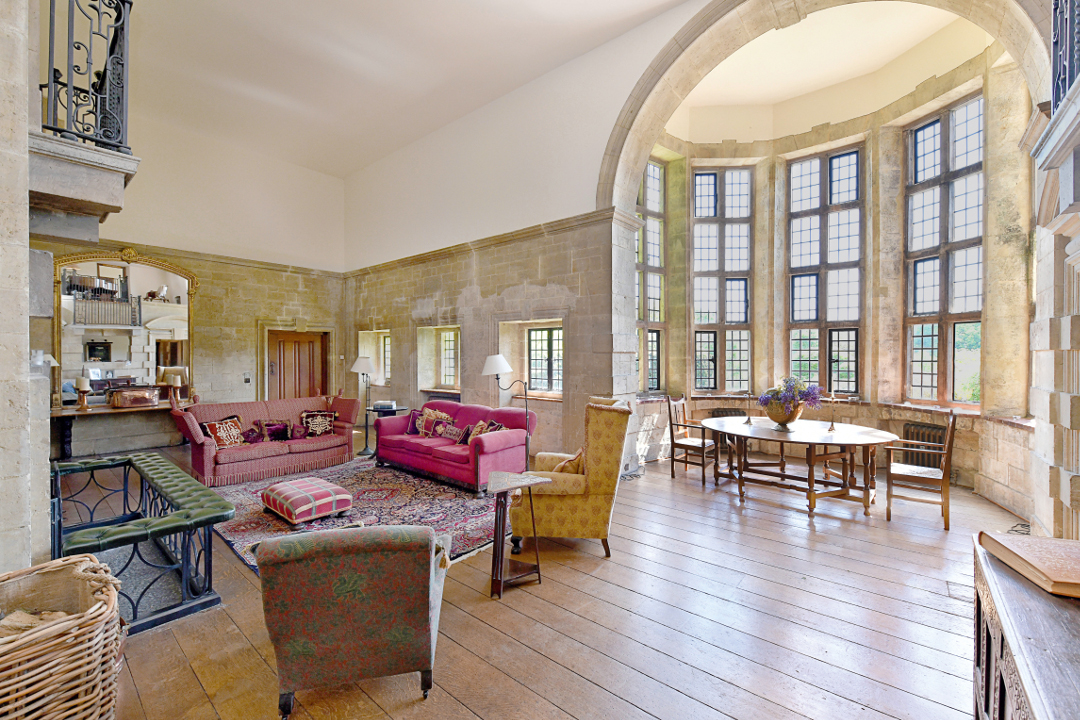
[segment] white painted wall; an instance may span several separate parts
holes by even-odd
[[[870,114],[915,90],[919,84],[931,77],[943,75],[983,52],[994,40],[981,28],[964,20],[958,19],[874,72],[771,105],[757,105],[680,107],[666,126],[667,131],[674,136],[697,143],[716,143],[728,140],[747,142],[772,139],[805,132],[820,124],[840,122]]]
[[[109,216],[101,229],[101,238],[329,270],[341,271],[344,251],[344,181],[273,157],[271,148],[264,154],[256,154],[189,131],[147,114],[140,114],[136,96],[130,120],[130,144],[143,163],[126,190],[124,211]]]
[[[577,58],[410,145],[345,178],[345,270],[356,269],[595,210],[595,196],[602,155],[618,114],[638,79],[670,38],[706,4],[705,0],[692,0]]]

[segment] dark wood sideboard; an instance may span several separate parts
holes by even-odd
[[[1080,601],[1047,593],[976,545],[975,550],[975,590],[974,717],[978,720],[1075,720],[1080,718]]]

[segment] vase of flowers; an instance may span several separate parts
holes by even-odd
[[[758,398],[758,402],[764,409],[767,416],[777,424],[777,430],[788,431],[788,426],[800,417],[805,407],[816,409],[821,406],[821,388],[816,385],[808,385],[797,378],[790,376],[782,379],[777,386],[768,390]]]

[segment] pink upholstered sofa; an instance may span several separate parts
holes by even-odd
[[[471,440],[468,445],[457,445],[450,439],[407,434],[408,415],[378,418],[374,421],[377,435],[376,462],[391,464],[482,493],[486,490],[488,474],[493,471],[522,472],[525,468],[526,446],[526,412],[520,408],[492,408],[480,405],[465,405],[451,401],[431,401],[422,406],[444,412],[452,417],[457,428],[472,425],[481,420],[491,420],[501,423],[506,429],[482,435]],[[537,415],[530,411],[528,415],[529,433],[536,431]]]
[[[330,409],[338,412],[333,434],[310,438],[276,442],[262,442],[219,449],[213,439],[204,435],[198,424],[221,420],[232,415],[239,415],[245,430],[253,427],[256,420],[290,420],[294,425],[300,423],[300,412],[312,410],[327,410],[327,400],[323,397],[280,400],[214,404],[198,403],[183,410],[175,409],[170,412],[179,430],[191,444],[191,463],[195,477],[208,487],[234,484],[328,467],[349,461],[354,457],[352,433],[360,407],[359,400],[336,397],[332,399]]]

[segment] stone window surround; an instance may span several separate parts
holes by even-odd
[[[660,166],[663,173],[661,185],[661,208],[660,212],[647,210],[645,177],[643,173],[636,211],[639,217],[646,222],[639,230],[636,271],[639,303],[636,325],[638,329],[638,396],[646,396],[657,394],[665,394],[669,376],[667,365],[667,292],[666,271],[670,258],[668,250],[668,196],[671,181],[667,162],[658,157],[650,157],[648,163]],[[647,220],[650,216],[661,220],[660,266],[649,265],[646,248],[647,239]],[[648,345],[649,331],[659,331],[658,387],[650,389],[648,378]],[[660,321],[649,320],[648,309],[648,275],[660,275]]]

